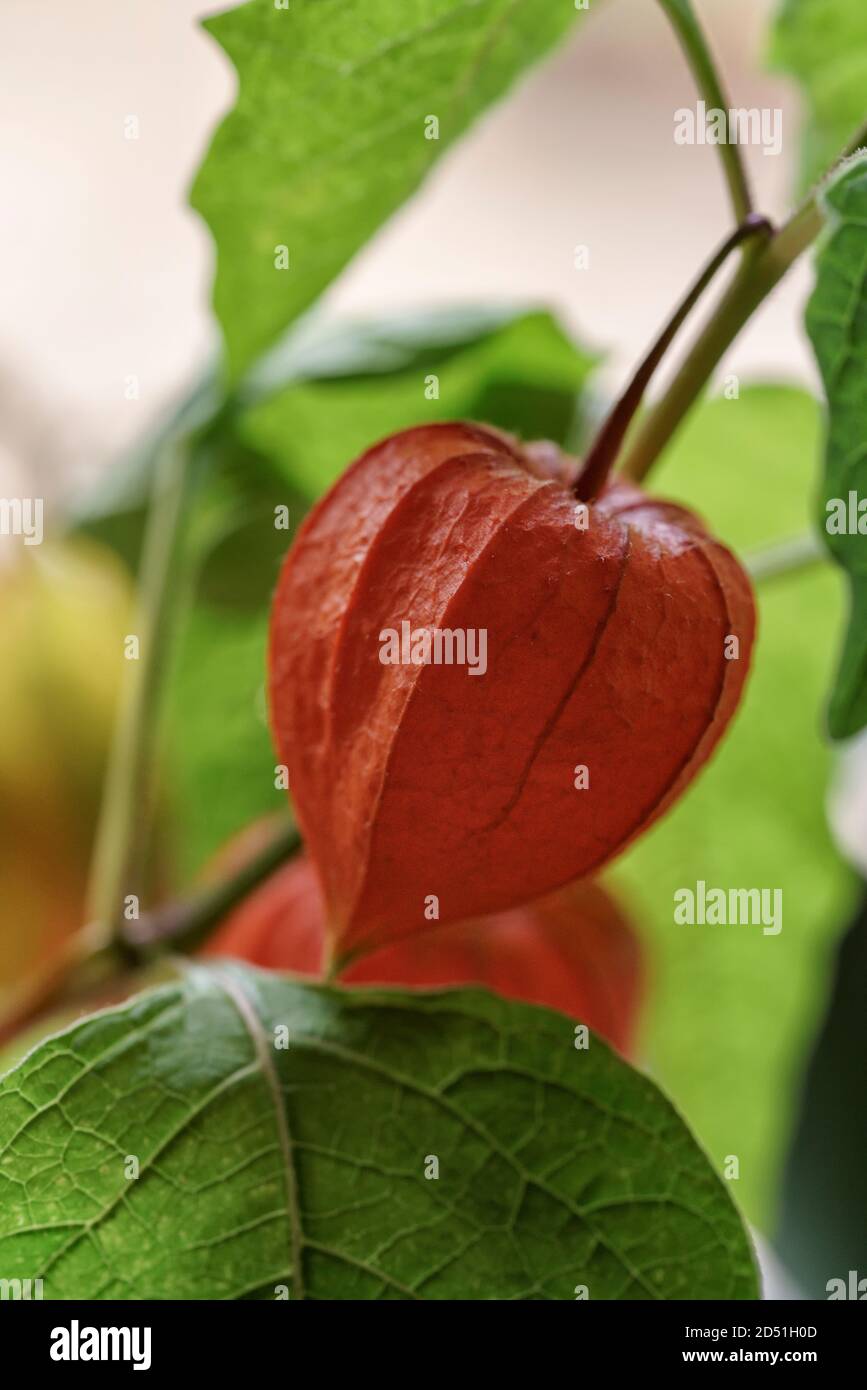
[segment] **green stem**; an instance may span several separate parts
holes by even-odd
[[[734,249],[747,240],[760,234],[772,236],[773,228],[767,219],[754,214],[733,232],[709,262],[687,293],[639,366],[626,389],[604,421],[586,456],[573,490],[579,500],[590,500],[598,494],[607,478],[628,427],[640,404],[649,381],[675,336],[690,312]]]
[[[689,0],[659,0],[682,46],[699,90],[708,107],[729,112],[730,106],[704,35],[696,18]],[[751,197],[739,146],[735,141],[717,145],[722,163],[736,224],[742,224],[752,211]]]
[[[824,222],[817,189],[779,230],[765,243],[754,243],[711,316],[664,395],[646,414],[623,453],[622,474],[636,481],[643,479],[703,390],[721,358],[754,312],[796,260],[818,236]],[[866,124],[857,132],[839,158],[844,159],[867,143]]]
[[[138,658],[128,662],[97,833],[90,892],[90,916],[107,942],[122,926],[124,899],[129,895],[141,896],[155,786],[156,746],[162,704],[161,695],[177,610],[176,582],[182,554],[188,498],[191,487],[193,449],[173,441],[163,449],[155,474],[141,565],[138,612],[134,633],[139,643]]]
[[[645,416],[625,451],[622,466],[623,475],[637,481],[643,479],[677,429],[689,409],[702,392],[721,358],[756,309],[818,233],[822,219],[816,208],[803,210],[787,224],[754,256],[742,263],[712,316],[696,341],[663,397]]]
[[[806,533],[802,536],[770,545],[744,558],[744,565],[754,582],[758,584],[787,575],[804,571],[820,563],[828,562],[831,556],[814,533]]]
[[[174,951],[190,951],[200,946],[219,922],[256,887],[265,880],[279,867],[298,853],[302,845],[301,837],[295,826],[289,825],[234,876],[184,902],[172,903],[148,913],[137,921],[124,923],[122,939],[125,945],[138,956],[147,956],[166,947]]]

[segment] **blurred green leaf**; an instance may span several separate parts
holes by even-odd
[[[337,319],[317,310],[295,322],[271,350],[256,360],[239,385],[238,396],[246,405],[271,396],[290,383],[308,380],[391,374],[424,364],[432,353],[448,354],[485,339],[511,322],[533,313],[534,305],[507,303],[440,305],[398,311],[375,318]]]
[[[867,481],[867,157],[857,157],[840,171],[822,197],[832,227],[818,254],[816,286],[807,308],[806,323],[822,375],[829,408],[825,472],[820,520],[821,533],[831,553],[847,574],[851,589],[851,609],[841,660],[828,711],[830,733],[839,739],[853,735],[867,724]]]
[[[4,553],[0,571],[0,950],[0,1035],[7,1019],[18,1014],[29,998],[41,999],[46,984],[85,919],[88,871],[111,733],[122,679],[124,635],[129,632],[133,609],[131,588],[121,564],[92,541],[48,540],[40,545]]]
[[[414,192],[433,163],[523,70],[554,46],[578,17],[572,3],[550,4],[548,0],[391,0],[294,0],[288,8],[276,8],[272,0],[253,0],[205,22],[238,70],[240,89],[236,106],[219,127],[194,184],[190,201],[210,225],[218,248],[214,303],[225,336],[231,376],[236,379],[322,291],[373,233]],[[288,250],[288,269],[276,268],[279,247]]]
[[[308,352],[312,369],[307,380],[293,380],[244,414],[239,427],[251,446],[275,460],[288,480],[313,498],[334,481],[353,458],[384,435],[421,422],[472,417],[531,438],[545,437],[570,446],[580,433],[579,396],[597,359],[573,344],[547,312],[490,313],[446,310],[376,324],[349,324],[336,331],[344,339]],[[360,369],[366,355],[373,364],[366,370]]]
[[[137,568],[151,483],[157,458],[170,441],[194,432],[206,438],[209,457],[199,486],[197,508],[212,532],[215,512],[222,511],[229,531],[233,514],[240,530],[252,512],[261,512],[265,493],[273,505],[297,487],[309,503],[376,434],[417,422],[423,412],[435,419],[464,410],[530,437],[545,436],[576,447],[583,427],[577,399],[599,357],[573,344],[547,313],[517,303],[419,309],[376,319],[334,320],[317,313],[303,317],[246,375],[229,398],[222,393],[216,373],[209,368],[182,405],[169,413],[78,505],[70,521],[74,530],[94,536],[117,552],[133,573]],[[439,402],[425,398],[425,376],[446,369]],[[313,411],[337,408],[338,421],[314,418]]]
[[[864,1053],[864,983],[867,978],[867,903],[863,902],[858,916],[841,944],[826,1020],[811,1060],[799,1109],[798,1126],[788,1158],[775,1247],[807,1298],[828,1298],[828,1280],[847,1276],[850,1269],[862,1269],[867,1244],[867,1126],[865,1122]]]
[[[801,1076],[828,994],[832,952],[853,907],[856,881],[831,843],[823,809],[831,755],[822,738],[820,712],[843,610],[842,580],[831,567],[818,567],[765,582],[759,593],[759,628],[754,664],[741,709],[710,763],[676,807],[620,860],[608,877],[647,928],[654,982],[643,1047],[654,1074],[673,1098],[719,1168],[733,1154],[741,1167],[733,1193],[751,1220],[768,1230]],[[653,478],[653,490],[695,507],[739,553],[802,533],[809,522],[819,446],[819,407],[803,392],[781,388],[749,388],[737,400],[719,399],[697,409]],[[783,928],[778,936],[765,936],[757,926],[675,925],[673,893],[702,879],[710,888],[782,888]]]
[[[772,39],[771,58],[775,68],[788,72],[800,82],[804,90],[808,114],[803,133],[802,167],[804,184],[810,186],[828,168],[867,118],[867,6],[863,0],[783,0]]]
[[[76,533],[89,535],[115,551],[133,574],[137,572],[145,529],[147,510],[156,464],[163,450],[176,440],[187,437],[201,429],[218,414],[225,397],[216,366],[210,365],[183,397],[160,417],[155,424],[111,469],[104,472],[96,485],[75,501],[69,519],[70,529]]]
[[[191,524],[190,546],[197,573],[196,587],[197,601],[215,609],[250,610],[260,614],[267,608],[279,571],[279,567],[308,503],[267,458],[244,447],[228,430],[197,500]]]
[[[275,759],[266,719],[265,669],[269,598],[292,533],[274,529],[274,505],[288,504],[293,528],[309,502],[361,452],[379,437],[423,420],[468,417],[563,442],[581,428],[580,392],[596,359],[572,345],[548,314],[527,311],[512,319],[501,310],[447,310],[374,322],[333,325],[316,322],[299,328],[245,388],[246,411],[240,408],[233,426],[243,439],[227,436],[198,508],[196,549],[203,555],[203,566],[181,631],[174,674],[167,702],[179,872],[187,880],[232,835],[252,820],[285,806],[285,792],[275,788]],[[439,399],[425,399],[425,376],[439,377]],[[287,376],[291,384],[269,396]]]
[[[265,675],[268,613],[265,607],[256,612],[231,612],[199,603],[192,604],[180,636],[176,667],[168,695],[169,741],[168,756],[176,830],[174,840],[179,880],[188,881],[229,837],[260,816],[286,808],[286,792],[275,788],[275,757],[267,722]]]
[[[0,1082],[0,1265],[6,1278],[42,1278],[49,1299],[274,1299],[285,1285],[293,1299],[389,1299],[574,1300],[578,1283],[597,1299],[756,1298],[757,1280],[750,1244],[730,1197],[672,1107],[652,1085],[595,1037],[578,1049],[573,1021],[553,1012],[466,990],[415,995],[302,987],[274,974],[229,965],[189,972],[184,981],[88,1019],[44,1043]],[[128,1180],[129,1155],[139,1159],[137,1181]],[[432,1155],[439,1161],[435,1182],[425,1172]]]
[[[267,458],[243,444],[237,437],[231,415],[226,415],[207,441],[196,463],[201,475],[195,490],[195,503],[188,518],[188,562],[197,574],[198,591],[206,602],[221,607],[261,607],[268,600],[282,557],[295,526],[308,503]],[[158,456],[155,445],[126,459],[126,484],[107,494],[97,492],[89,503],[82,504],[71,525],[76,533],[91,536],[116,552],[134,575],[138,571],[147,515],[149,477]],[[282,531],[275,528],[276,508],[288,509],[291,525]]]

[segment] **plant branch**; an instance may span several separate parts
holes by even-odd
[[[733,279],[664,395],[646,414],[624,452],[622,474],[636,481],[643,479],[676,430],[691,406],[700,395],[721,358],[753,313],[806,248],[814,241],[824,224],[820,201],[821,184],[782,227],[763,245],[755,247],[755,254],[745,257]],[[863,126],[839,158],[849,157],[867,141],[867,126]]]
[[[729,103],[707,43],[689,0],[660,0],[684,51],[699,90],[708,107],[729,112]],[[735,142],[726,142],[718,146],[736,224],[742,224],[752,212],[751,196],[739,145]]]
[[[590,500],[600,491],[614,462],[629,425],[639,406],[653,373],[688,315],[734,249],[747,240],[761,233],[767,236],[773,235],[773,227],[766,218],[753,214],[727,238],[711,259],[687,293],[637,369],[629,384],[606,418],[587,454],[573,490],[578,500]]]
[[[91,875],[90,918],[106,943],[121,928],[124,897],[140,894],[154,797],[157,738],[162,706],[161,696],[178,606],[176,581],[180,567],[195,448],[173,440],[164,447],[155,473],[142,559],[135,635],[139,643],[138,659],[128,662],[103,797]]]
[[[48,1011],[80,997],[82,991],[114,977],[130,964],[126,954],[116,943],[105,943],[92,923],[65,940],[48,966],[16,988],[16,1000],[13,1008],[0,1014],[0,1047],[4,1046],[26,1027]]]
[[[828,552],[814,533],[808,532],[800,536],[765,547],[744,558],[745,568],[754,582],[758,584],[794,573],[802,572],[816,565],[831,560]]]
[[[300,833],[294,825],[289,825],[272,839],[264,849],[233,876],[185,901],[171,903],[144,915],[138,921],[124,922],[122,937],[123,944],[138,957],[148,956],[167,947],[173,951],[191,951],[201,945],[216,925],[244,898],[279,867],[298,853],[302,845]]]

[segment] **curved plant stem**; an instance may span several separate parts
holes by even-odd
[[[146,914],[137,921],[124,923],[121,940],[128,950],[138,956],[148,956],[157,950],[187,951],[196,949],[205,940],[212,930],[240,901],[284,863],[298,853],[302,845],[300,833],[294,825],[287,825],[259,854],[232,877],[184,902],[176,902]]]
[[[694,13],[690,0],[659,0],[682,46],[703,99],[708,107],[729,111],[729,103],[703,33]],[[751,196],[739,146],[735,141],[716,146],[720,154],[736,224],[742,224],[752,211]]]
[[[161,696],[177,610],[177,578],[183,546],[185,516],[191,485],[193,447],[173,442],[165,447],[156,468],[141,566],[138,613],[134,633],[139,642],[138,658],[129,660],[100,815],[90,888],[91,929],[101,932],[104,942],[119,932],[126,896],[141,894],[155,786],[156,744],[162,704]]]
[[[197,949],[223,917],[256,887],[301,849],[302,841],[296,827],[287,825],[254,860],[232,877],[184,902],[173,902],[134,921],[126,922],[115,938],[107,940],[102,923],[96,919],[66,941],[49,968],[26,985],[12,1010],[0,1015],[0,1045],[4,1045],[35,1020],[67,1004],[88,1000],[88,991],[150,961],[154,958]]]
[[[590,500],[600,491],[613,464],[628,427],[640,404],[649,381],[675,336],[690,312],[734,249],[747,240],[761,233],[769,237],[773,232],[772,224],[765,218],[752,213],[727,239],[711,259],[687,293],[639,366],[625,391],[610,412],[589,449],[573,490],[578,500]]]
[[[752,254],[745,257],[733,279],[664,395],[647,413],[624,451],[622,471],[625,476],[640,481],[645,476],[676,430],[687,412],[703,390],[720,359],[756,309],[786,273],[793,263],[815,239],[825,224],[817,189],[768,242],[755,244]],[[849,157],[867,141],[866,125],[859,130],[840,158]]]
[[[759,305],[783,276],[797,257],[813,241],[821,227],[822,219],[818,207],[803,210],[781,229],[758,254],[742,263],[707,324],[696,341],[663,397],[645,416],[623,454],[622,473],[636,482],[644,478],[705,386],[722,356]]]

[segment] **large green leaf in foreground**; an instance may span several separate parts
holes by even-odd
[[[729,1154],[740,1160],[735,1194],[749,1217],[768,1230],[801,1075],[824,1009],[834,949],[855,902],[856,884],[831,842],[823,812],[831,759],[822,728],[822,711],[843,615],[842,579],[831,567],[822,566],[767,581],[759,587],[759,628],[753,668],[740,710],[709,765],[673,810],[616,865],[611,876],[645,926],[655,982],[644,1042],[649,1064],[721,1169]],[[739,399],[718,399],[697,410],[652,478],[653,490],[697,508],[739,553],[802,534],[810,523],[820,447],[820,411],[807,394],[790,389],[743,389]],[[764,936],[761,926],[676,925],[673,892],[694,887],[700,878],[710,887],[782,889],[782,931]]]
[[[593,1298],[755,1297],[756,1280],[749,1243],[727,1192],[667,1100],[593,1036],[586,1051],[575,1048],[574,1023],[563,1016],[473,991],[410,995],[305,988],[264,972],[228,966],[192,972],[187,980],[90,1019],[44,1043],[0,1083],[0,1268],[6,1278],[42,1277],[46,1298],[263,1298],[344,1299],[574,1299],[582,1283]]]
[[[195,182],[191,202],[209,223],[218,247],[214,302],[226,339],[231,372],[236,377],[302,310],[306,309],[379,226],[413,193],[432,164],[486,106],[503,94],[519,73],[551,48],[577,18],[571,0],[399,0],[295,0],[286,8],[276,8],[273,0],[251,0],[205,23],[238,69],[240,88],[236,106],[220,126]],[[276,252],[286,247],[287,267]]]
[[[867,510],[867,157],[862,156],[845,166],[826,191],[823,201],[831,221],[831,231],[818,253],[816,285],[807,309],[806,322],[825,385],[829,414],[820,524],[828,548],[848,575],[851,587],[851,609],[840,666],[829,708],[829,731],[840,739],[855,734],[867,724],[867,514],[857,512],[861,500]]]

